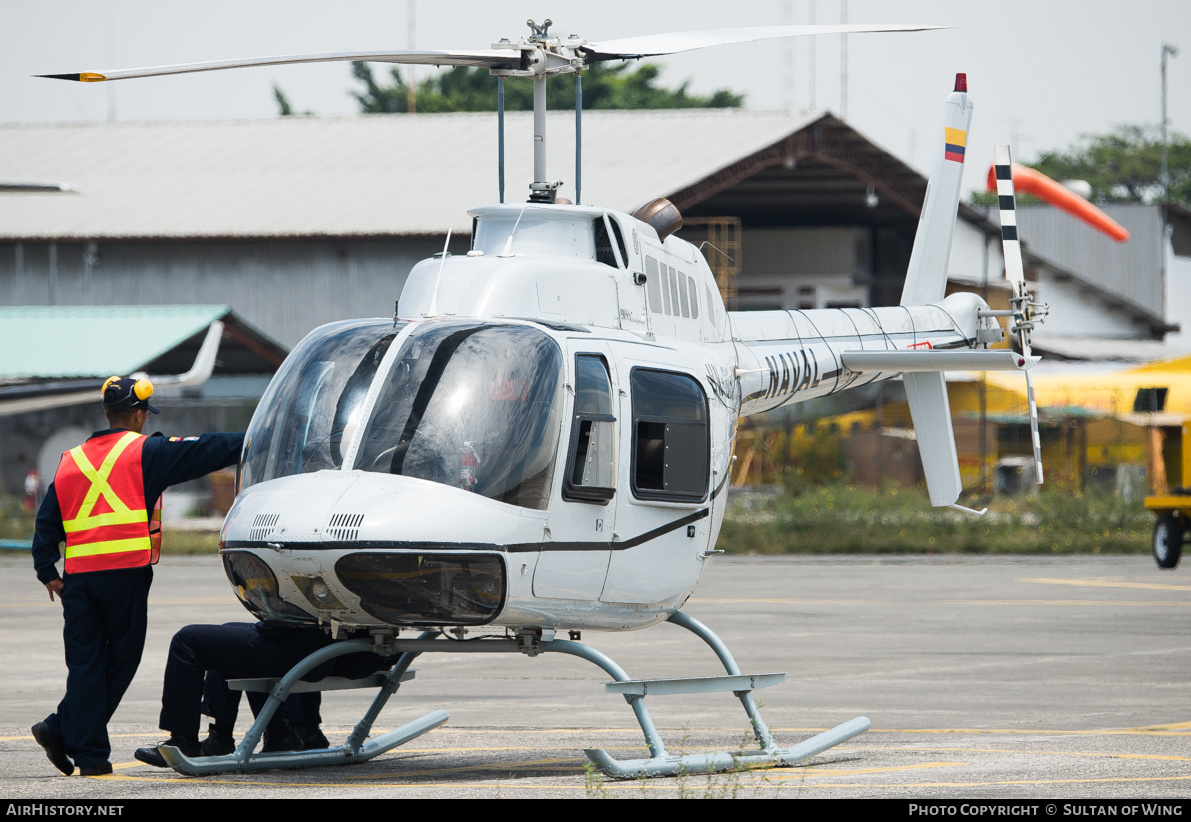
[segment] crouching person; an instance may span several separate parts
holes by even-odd
[[[186,626],[174,634],[165,671],[159,727],[171,735],[157,746],[136,749],[136,760],[158,767],[169,767],[158,748],[172,745],[189,757],[231,753],[234,748],[230,734],[239,695],[228,690],[226,678],[280,678],[308,655],[336,642],[320,628],[309,626],[285,626],[260,622]],[[367,651],[335,658],[309,672],[303,679],[313,682],[331,675],[360,679],[386,666],[391,661]],[[295,738],[280,709],[267,730],[263,752],[294,749]],[[201,743],[198,738],[204,703],[215,720],[210,736]]]

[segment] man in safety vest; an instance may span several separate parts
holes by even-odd
[[[66,694],[54,713],[32,727],[33,736],[56,767],[69,776],[77,765],[82,776],[112,773],[107,725],[138,668],[146,635],[148,593],[160,546],[161,496],[166,487],[197,478],[238,461],[243,443],[243,433],[218,433],[186,438],[141,435],[149,414],[160,413],[148,400],[154,391],[150,380],[110,377],[102,388],[102,404],[110,427],[93,433],[84,444],[65,453],[39,509],[32,549],[37,577],[47,588],[51,600],[60,597],[65,621],[63,633],[68,674]],[[65,542],[64,578],[58,575],[59,543]]]

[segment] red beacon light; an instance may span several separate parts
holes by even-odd
[[[956,76],[954,90],[956,92],[967,92],[967,80],[966,73],[957,73]]]

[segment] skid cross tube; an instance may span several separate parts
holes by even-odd
[[[402,652],[386,677],[371,705],[342,746],[320,750],[267,753],[253,753],[263,732],[296,683],[310,671],[326,662],[344,655],[370,651],[371,647],[367,639],[356,639],[334,644],[314,652],[295,665],[272,689],[265,705],[235,751],[228,755],[204,757],[188,757],[175,747],[159,746],[160,754],[175,771],[190,775],[202,775],[275,769],[288,769],[364,762],[437,728],[449,720],[446,711],[437,710],[369,741],[365,741],[377,717],[391,695],[396,692],[417,651]],[[433,637],[438,632],[426,632],[422,638]]]
[[[590,761],[604,773],[613,778],[661,777],[692,773],[707,773],[767,767],[793,765],[867,731],[872,723],[865,717],[858,717],[787,749],[779,748],[763,719],[749,689],[735,692],[745,710],[760,748],[758,752],[718,753],[672,757],[658,754],[650,744],[651,758],[626,761],[615,760],[604,749],[589,749],[585,751]],[[704,624],[680,612],[675,612],[666,620],[692,632],[713,649],[729,676],[743,676],[733,656],[721,639]],[[625,695],[639,715],[648,716],[643,704],[644,695]],[[642,729],[649,741],[650,733],[643,722]]]
[[[858,717],[790,748],[778,748],[751,695],[752,689],[779,682],[781,674],[743,675],[724,642],[702,622],[676,612],[667,620],[698,635],[716,654],[729,676],[673,680],[635,681],[611,658],[580,641],[513,637],[457,641],[444,638],[438,630],[426,631],[415,639],[391,641],[388,647],[398,655],[364,717],[360,720],[342,746],[316,751],[253,753],[263,731],[296,684],[311,670],[339,656],[371,650],[368,639],[351,640],[328,646],[306,657],[277,682],[259,716],[232,755],[187,758],[176,748],[165,746],[158,748],[169,765],[181,773],[194,775],[360,763],[373,758],[444,724],[449,716],[440,709],[367,742],[367,736],[389,697],[397,691],[413,660],[422,653],[521,653],[531,657],[543,653],[561,653],[589,661],[611,676],[636,716],[650,754],[648,759],[618,761],[602,749],[586,749],[585,754],[601,771],[613,778],[657,777],[793,765],[869,730],[869,719]],[[644,682],[667,683],[655,692],[677,693],[732,689],[744,708],[760,748],[757,752],[716,753],[681,756],[670,755],[643,701],[648,688],[638,688]]]

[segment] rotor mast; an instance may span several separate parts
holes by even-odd
[[[494,49],[518,50],[521,54],[520,67],[515,69],[493,68],[489,72],[498,77],[525,77],[533,80],[534,105],[533,180],[530,184],[530,201],[554,203],[562,180],[550,181],[547,176],[546,133],[546,114],[547,108],[546,85],[548,78],[564,74],[579,74],[587,63],[578,50],[588,42],[575,35],[564,38],[549,35],[548,30],[553,21],[547,18],[540,26],[531,19],[527,21],[531,34],[517,42],[506,39],[492,45]],[[579,121],[581,100],[577,92],[576,167],[576,180],[580,173],[578,166],[581,154]],[[503,150],[500,157],[501,174],[503,177]],[[500,127],[503,132],[503,109]]]

